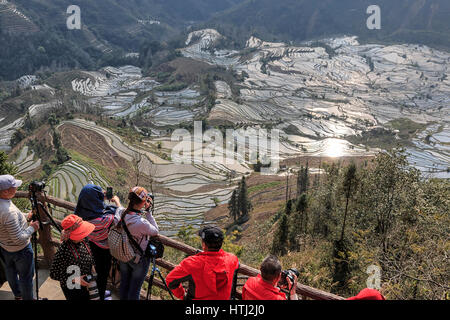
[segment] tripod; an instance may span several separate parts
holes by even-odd
[[[155,272],[157,272],[166,289],[169,293],[173,301],[174,300],[175,300],[166,282],[159,269],[156,265],[156,259],[154,255],[153,254],[152,261],[152,271],[150,276],[149,283],[148,287],[146,300],[151,300],[151,290],[153,285],[154,275],[155,277]]]
[[[32,205],[33,216],[32,217],[32,221],[39,221],[39,230],[42,230],[43,225],[46,225],[50,223],[60,232],[62,232],[60,228],[56,223],[43,204],[39,202],[36,195],[36,191],[30,188],[30,201]],[[37,257],[38,249],[38,243],[37,232],[33,232],[32,239],[34,247],[34,252],[35,274],[35,281],[36,299],[39,300],[39,281],[38,270],[39,270]],[[49,220],[44,222],[41,219],[39,213],[39,208],[43,211]]]

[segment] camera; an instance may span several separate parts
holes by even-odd
[[[88,284],[88,287],[87,287],[89,294],[90,300],[100,300],[100,297],[96,281],[96,276],[92,275],[87,275],[86,274],[85,279]]]
[[[42,192],[44,189],[46,185],[45,186],[45,182],[41,181],[33,181],[29,186],[29,191],[34,193],[38,192]]]
[[[148,193],[147,196],[147,197],[152,199],[152,203],[154,203],[154,195],[152,193]]]
[[[279,286],[288,286],[288,282],[287,279],[289,278],[293,284],[294,280],[294,274],[298,278],[300,274],[298,270],[294,268],[290,268],[292,269],[284,270],[281,273],[281,278],[279,282]]]
[[[111,200],[113,197],[113,188],[111,187],[107,187],[106,195],[106,199],[109,200]]]
[[[147,247],[146,254],[147,256],[152,257],[156,257],[157,255],[157,250],[155,246],[149,243]]]

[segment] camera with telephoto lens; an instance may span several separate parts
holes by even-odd
[[[293,284],[294,280],[294,274],[298,278],[300,274],[298,270],[294,268],[290,268],[292,269],[284,270],[281,273],[281,278],[278,284],[280,285],[278,286],[288,286],[288,282],[287,279],[289,278]]]
[[[88,287],[87,287],[89,294],[90,300],[100,300],[99,290],[98,289],[96,281],[96,276],[94,275],[87,275],[85,276],[85,280],[88,284]]]
[[[42,192],[44,189],[46,185],[45,186],[45,182],[41,181],[33,181],[29,186],[29,191],[33,192],[34,193],[38,192]]]

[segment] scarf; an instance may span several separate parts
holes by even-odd
[[[107,206],[105,205],[104,200],[105,196],[101,187],[91,184],[87,184],[81,191],[78,200],[76,208],[74,213],[86,221],[92,220],[100,217],[104,215],[104,212]]]

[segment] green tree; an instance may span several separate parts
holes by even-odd
[[[229,214],[233,219],[235,222],[239,217],[239,209],[237,199],[237,195],[238,189],[234,189],[231,197],[228,203]]]
[[[70,160],[70,158],[69,154],[65,148],[61,147],[57,149],[56,156],[56,160],[57,164],[62,164],[69,160]]]
[[[363,219],[363,223],[373,225],[373,230],[377,236],[382,249],[386,251],[389,245],[389,232],[403,213],[407,212],[416,205],[420,178],[420,172],[416,169],[410,167],[403,149],[395,149],[390,151],[381,153],[374,159],[373,167],[365,172],[359,192],[360,203],[359,216],[366,217],[374,222]],[[367,215],[368,211],[372,214]]]
[[[48,121],[49,125],[53,128],[55,126],[59,124],[59,119],[57,117],[55,113],[51,113],[49,116]]]
[[[45,179],[50,176],[53,170],[52,166],[47,162],[43,165],[43,174],[44,172],[43,178]]]
[[[248,192],[246,183],[245,176],[243,176],[238,189],[238,200],[239,216],[242,217],[247,217],[249,213],[252,209],[253,208],[251,203],[248,197]]]
[[[307,192],[307,190],[309,186],[309,164],[307,163],[306,167],[301,166],[301,169],[298,171],[297,176],[297,198],[299,198],[303,193]]]
[[[7,175],[5,174],[15,175],[17,172],[17,168],[12,164],[8,162],[8,158],[7,154],[3,151],[0,151],[0,175]]]
[[[304,192],[297,201],[294,214],[291,216],[290,221],[289,234],[288,238],[289,242],[289,248],[294,251],[298,251],[300,249],[299,245],[298,238],[301,234],[305,234],[307,231],[307,219],[308,221],[307,212],[308,205],[307,201],[307,197]]]
[[[343,241],[344,237],[345,228],[347,219],[348,209],[350,199],[355,190],[355,185],[357,182],[356,171],[357,171],[355,163],[351,163],[346,169],[343,185],[345,192],[346,203],[345,208],[341,234],[340,239],[340,241]]]
[[[281,218],[273,240],[271,252],[274,254],[284,255],[287,253],[288,243],[289,226],[288,221],[288,217],[284,212]]]
[[[290,214],[292,210],[292,199],[289,199],[286,204],[285,214],[286,213],[287,215],[291,215]]]
[[[27,111],[24,122],[24,126],[23,126],[27,132],[30,132],[34,130],[35,126],[31,118],[29,111]]]
[[[27,135],[25,131],[21,128],[20,128],[16,130],[12,136],[10,141],[10,145],[12,148],[16,146],[18,144],[24,139],[25,139]]]

